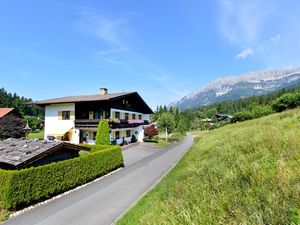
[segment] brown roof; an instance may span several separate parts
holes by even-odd
[[[74,96],[70,96],[58,98],[50,99],[39,101],[34,102],[35,104],[40,105],[56,104],[61,103],[68,103],[81,102],[100,101],[105,101],[125,96],[132,94],[134,94],[137,92],[124,92],[122,93],[114,93],[101,95],[101,94],[92,95]]]
[[[0,118],[6,115],[15,109],[13,108],[0,108]]]

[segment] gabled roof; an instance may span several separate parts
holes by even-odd
[[[80,150],[88,150],[90,149],[82,146],[75,145],[63,142],[51,141],[40,141],[36,139],[34,140],[26,140],[10,138],[1,142],[0,143],[0,163],[4,163],[12,166],[18,169],[23,168],[48,155],[63,148],[67,148],[73,150],[79,151]]]
[[[13,108],[0,108],[0,118],[3,117],[15,109]]]
[[[137,92],[124,92],[122,93],[101,94],[92,95],[72,96],[50,99],[39,101],[33,102],[33,104],[36,104],[42,106],[53,104],[68,103],[90,102],[105,101],[109,101],[122,98],[125,97],[132,96],[136,96],[140,101],[143,106],[144,110],[144,113],[152,114],[153,113],[152,109],[151,109]]]
[[[116,93],[106,94],[100,95],[102,94],[91,95],[73,96],[69,96],[51,99],[50,99],[39,101],[34,102],[35,104],[40,105],[45,105],[63,103],[72,103],[81,102],[100,101],[106,101],[121,97],[127,96],[133,94],[137,92],[124,92],[122,93]]]

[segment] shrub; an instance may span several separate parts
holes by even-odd
[[[23,129],[25,127],[25,123],[24,122],[21,118],[11,117],[3,117],[5,118],[0,118],[0,140],[2,139],[6,139],[11,137],[13,138],[17,138],[24,137],[25,135],[25,133]]]
[[[145,126],[144,129],[144,135],[147,137],[151,138],[158,135],[159,132],[157,128],[153,125],[148,125],[150,126]]]
[[[40,119],[38,117],[34,116],[30,116],[26,115],[25,117],[24,115],[24,120],[27,121],[32,130],[35,131],[38,129],[40,129]]]
[[[231,120],[232,123],[236,122],[240,122],[248,120],[253,119],[253,114],[251,112],[247,111],[243,111],[235,113],[231,119]]]
[[[179,141],[183,140],[186,135],[186,133],[181,133],[175,132],[177,133],[173,133],[171,137],[173,140],[174,138],[174,140],[179,142]]]
[[[131,139],[131,143],[136,143],[137,141],[136,136],[134,135],[132,135]]]
[[[101,120],[99,123],[96,138],[96,145],[110,145],[110,140],[109,129],[109,125],[107,121],[105,120]]]
[[[113,146],[109,145],[100,145],[94,144],[96,145],[86,144],[81,144],[81,146],[90,148],[90,151],[91,153],[105,150],[109,149]]]
[[[257,105],[251,108],[253,109],[251,110],[254,118],[259,118],[273,113],[275,112],[271,109],[273,108],[268,105],[266,106]]]
[[[300,106],[300,92],[295,92],[297,93],[289,93],[285,94],[278,98],[272,103],[272,107],[276,112],[280,112],[285,110],[295,108],[299,106]]]
[[[0,170],[0,204],[7,209],[16,209],[28,205],[64,192],[77,186],[93,180],[96,178],[101,176],[122,166],[123,166],[123,158],[121,150],[119,146],[113,146],[108,149],[101,151],[99,151],[76,158],[46,165],[38,167],[34,167],[17,171],[12,171]]]

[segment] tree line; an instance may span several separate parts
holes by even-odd
[[[208,118],[212,120],[215,124],[210,129],[219,127],[229,123],[233,123],[239,121],[243,121],[268,115],[272,113],[279,112],[300,106],[300,88],[287,89],[283,89],[264,95],[247,97],[236,100],[227,101],[216,103],[207,106],[197,107],[199,108],[186,109],[181,111],[176,107],[158,106],[155,112],[152,116],[152,121],[157,121],[159,128],[167,128],[171,131],[184,132],[190,130],[198,130],[207,129],[206,122],[202,121]],[[216,117],[217,114],[225,114],[232,115],[232,119],[224,121],[218,121]]]
[[[28,104],[32,102],[32,98],[27,98],[23,96],[20,96],[15,93],[11,93],[7,92],[4,88],[0,88],[0,108],[14,108],[21,114],[25,121],[27,121],[32,129],[35,130],[40,128],[40,121],[43,117],[43,111],[33,104]]]

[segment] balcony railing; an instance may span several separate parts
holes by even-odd
[[[121,128],[132,127],[136,127],[142,125],[146,125],[150,123],[146,120],[135,120],[131,119],[127,120],[123,119],[110,119],[109,122],[110,127],[113,128]],[[76,119],[75,122],[75,127],[78,128],[97,128],[100,121],[100,119],[90,119],[92,120],[86,119]]]

